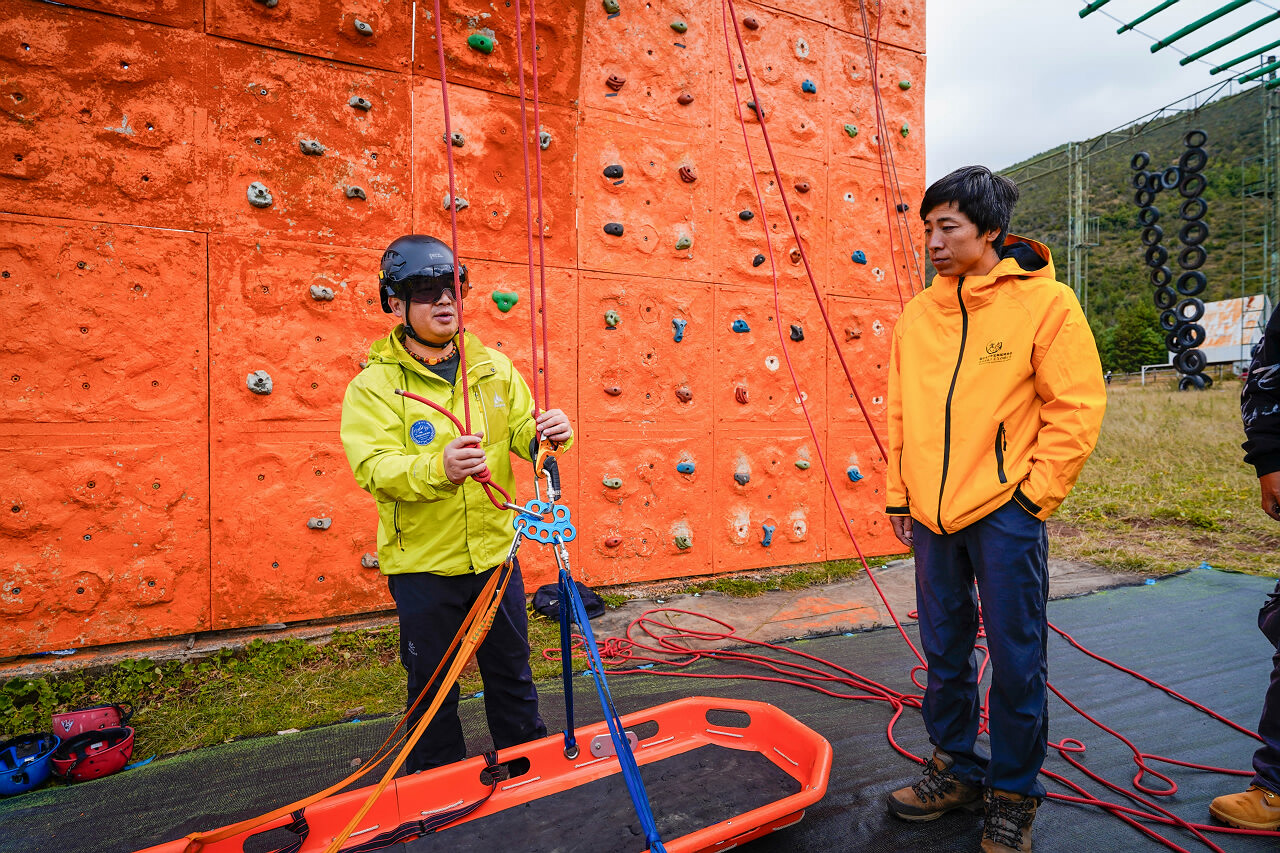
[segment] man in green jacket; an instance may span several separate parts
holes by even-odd
[[[371,346],[367,366],[349,383],[343,402],[341,436],[356,482],[376,498],[379,513],[378,559],[396,605],[401,634],[401,661],[407,673],[409,706],[428,683],[486,582],[507,557],[514,534],[511,511],[497,509],[473,476],[488,477],[510,495],[516,491],[510,453],[529,459],[535,436],[569,445],[573,434],[566,414],[553,408],[534,417],[531,391],[505,355],[487,348],[469,331],[459,335],[453,254],[443,242],[424,235],[408,235],[394,240],[383,255],[379,277],[383,309],[403,322]],[[483,681],[487,721],[496,748],[500,749],[546,736],[530,671],[525,592],[517,562],[490,632],[475,654]],[[464,759],[467,751],[457,709],[459,690],[455,684],[405,763],[413,773]],[[473,435],[463,435],[445,414],[395,393],[397,389],[412,392],[446,408],[463,424],[468,399]],[[459,345],[465,349],[467,391],[465,399],[459,375]],[[469,288],[465,265],[457,271],[463,298]],[[415,723],[429,703],[423,700],[408,722]]]

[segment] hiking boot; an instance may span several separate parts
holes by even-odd
[[[910,821],[928,821],[933,820],[951,811],[959,809],[976,812],[981,798],[981,788],[961,782],[951,770],[955,760],[941,750],[935,749],[933,757],[924,764],[923,778],[909,786],[892,792],[887,800],[890,813],[899,818]]]
[[[1032,849],[1031,825],[1034,819],[1039,802],[1036,798],[1012,793],[987,789],[984,793],[985,806],[983,835],[980,850],[984,853],[1029,853]]]
[[[1217,797],[1210,803],[1209,810],[1214,818],[1235,827],[1254,830],[1275,830],[1280,827],[1280,795],[1255,784],[1250,786],[1245,792]]]

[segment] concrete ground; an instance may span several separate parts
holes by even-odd
[[[865,572],[852,580],[794,591],[775,591],[751,598],[734,597],[715,592],[633,600],[591,621],[597,641],[612,637],[625,638],[629,625],[647,611],[661,610],[652,617],[662,625],[709,631],[725,630],[705,619],[676,612],[682,610],[720,620],[736,629],[733,637],[767,642],[872,629],[892,625],[892,616]],[[1139,574],[1110,572],[1086,563],[1050,559],[1050,598],[1071,597],[1110,587],[1139,584],[1146,578]],[[870,570],[894,614],[904,623],[914,621],[907,616],[915,610],[914,561],[910,557]],[[704,642],[707,647],[735,645],[735,638]]]

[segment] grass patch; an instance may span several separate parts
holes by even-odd
[[[1158,574],[1180,570],[1206,561],[1215,567],[1258,574],[1280,575],[1280,528],[1260,511],[1255,473],[1241,462],[1238,386],[1228,379],[1207,392],[1181,393],[1165,388],[1112,386],[1101,437],[1072,494],[1050,522],[1050,552],[1053,557],[1085,561],[1113,570]],[[325,642],[257,641],[238,653],[224,652],[196,663],[129,661],[99,673],[79,673],[56,678],[12,679],[0,686],[0,719],[9,734],[45,730],[54,711],[124,699],[136,704],[137,757],[170,754],[238,738],[402,711],[406,681],[398,659],[398,630],[391,628],[336,633]],[[714,591],[737,597],[849,580],[861,572],[861,564],[853,559],[664,584],[665,593]],[[533,677],[540,681],[560,677],[560,662],[545,660],[541,651],[559,646],[559,623],[530,611]],[[459,679],[463,696],[482,689],[477,671],[469,669]],[[618,607],[630,599],[625,589],[601,593],[608,607]],[[896,558],[870,559],[873,568]]]

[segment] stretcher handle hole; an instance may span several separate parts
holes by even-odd
[[[744,729],[751,726],[751,717],[747,712],[735,709],[717,709],[713,708],[707,710],[705,715],[709,725],[721,728],[739,728]]]

